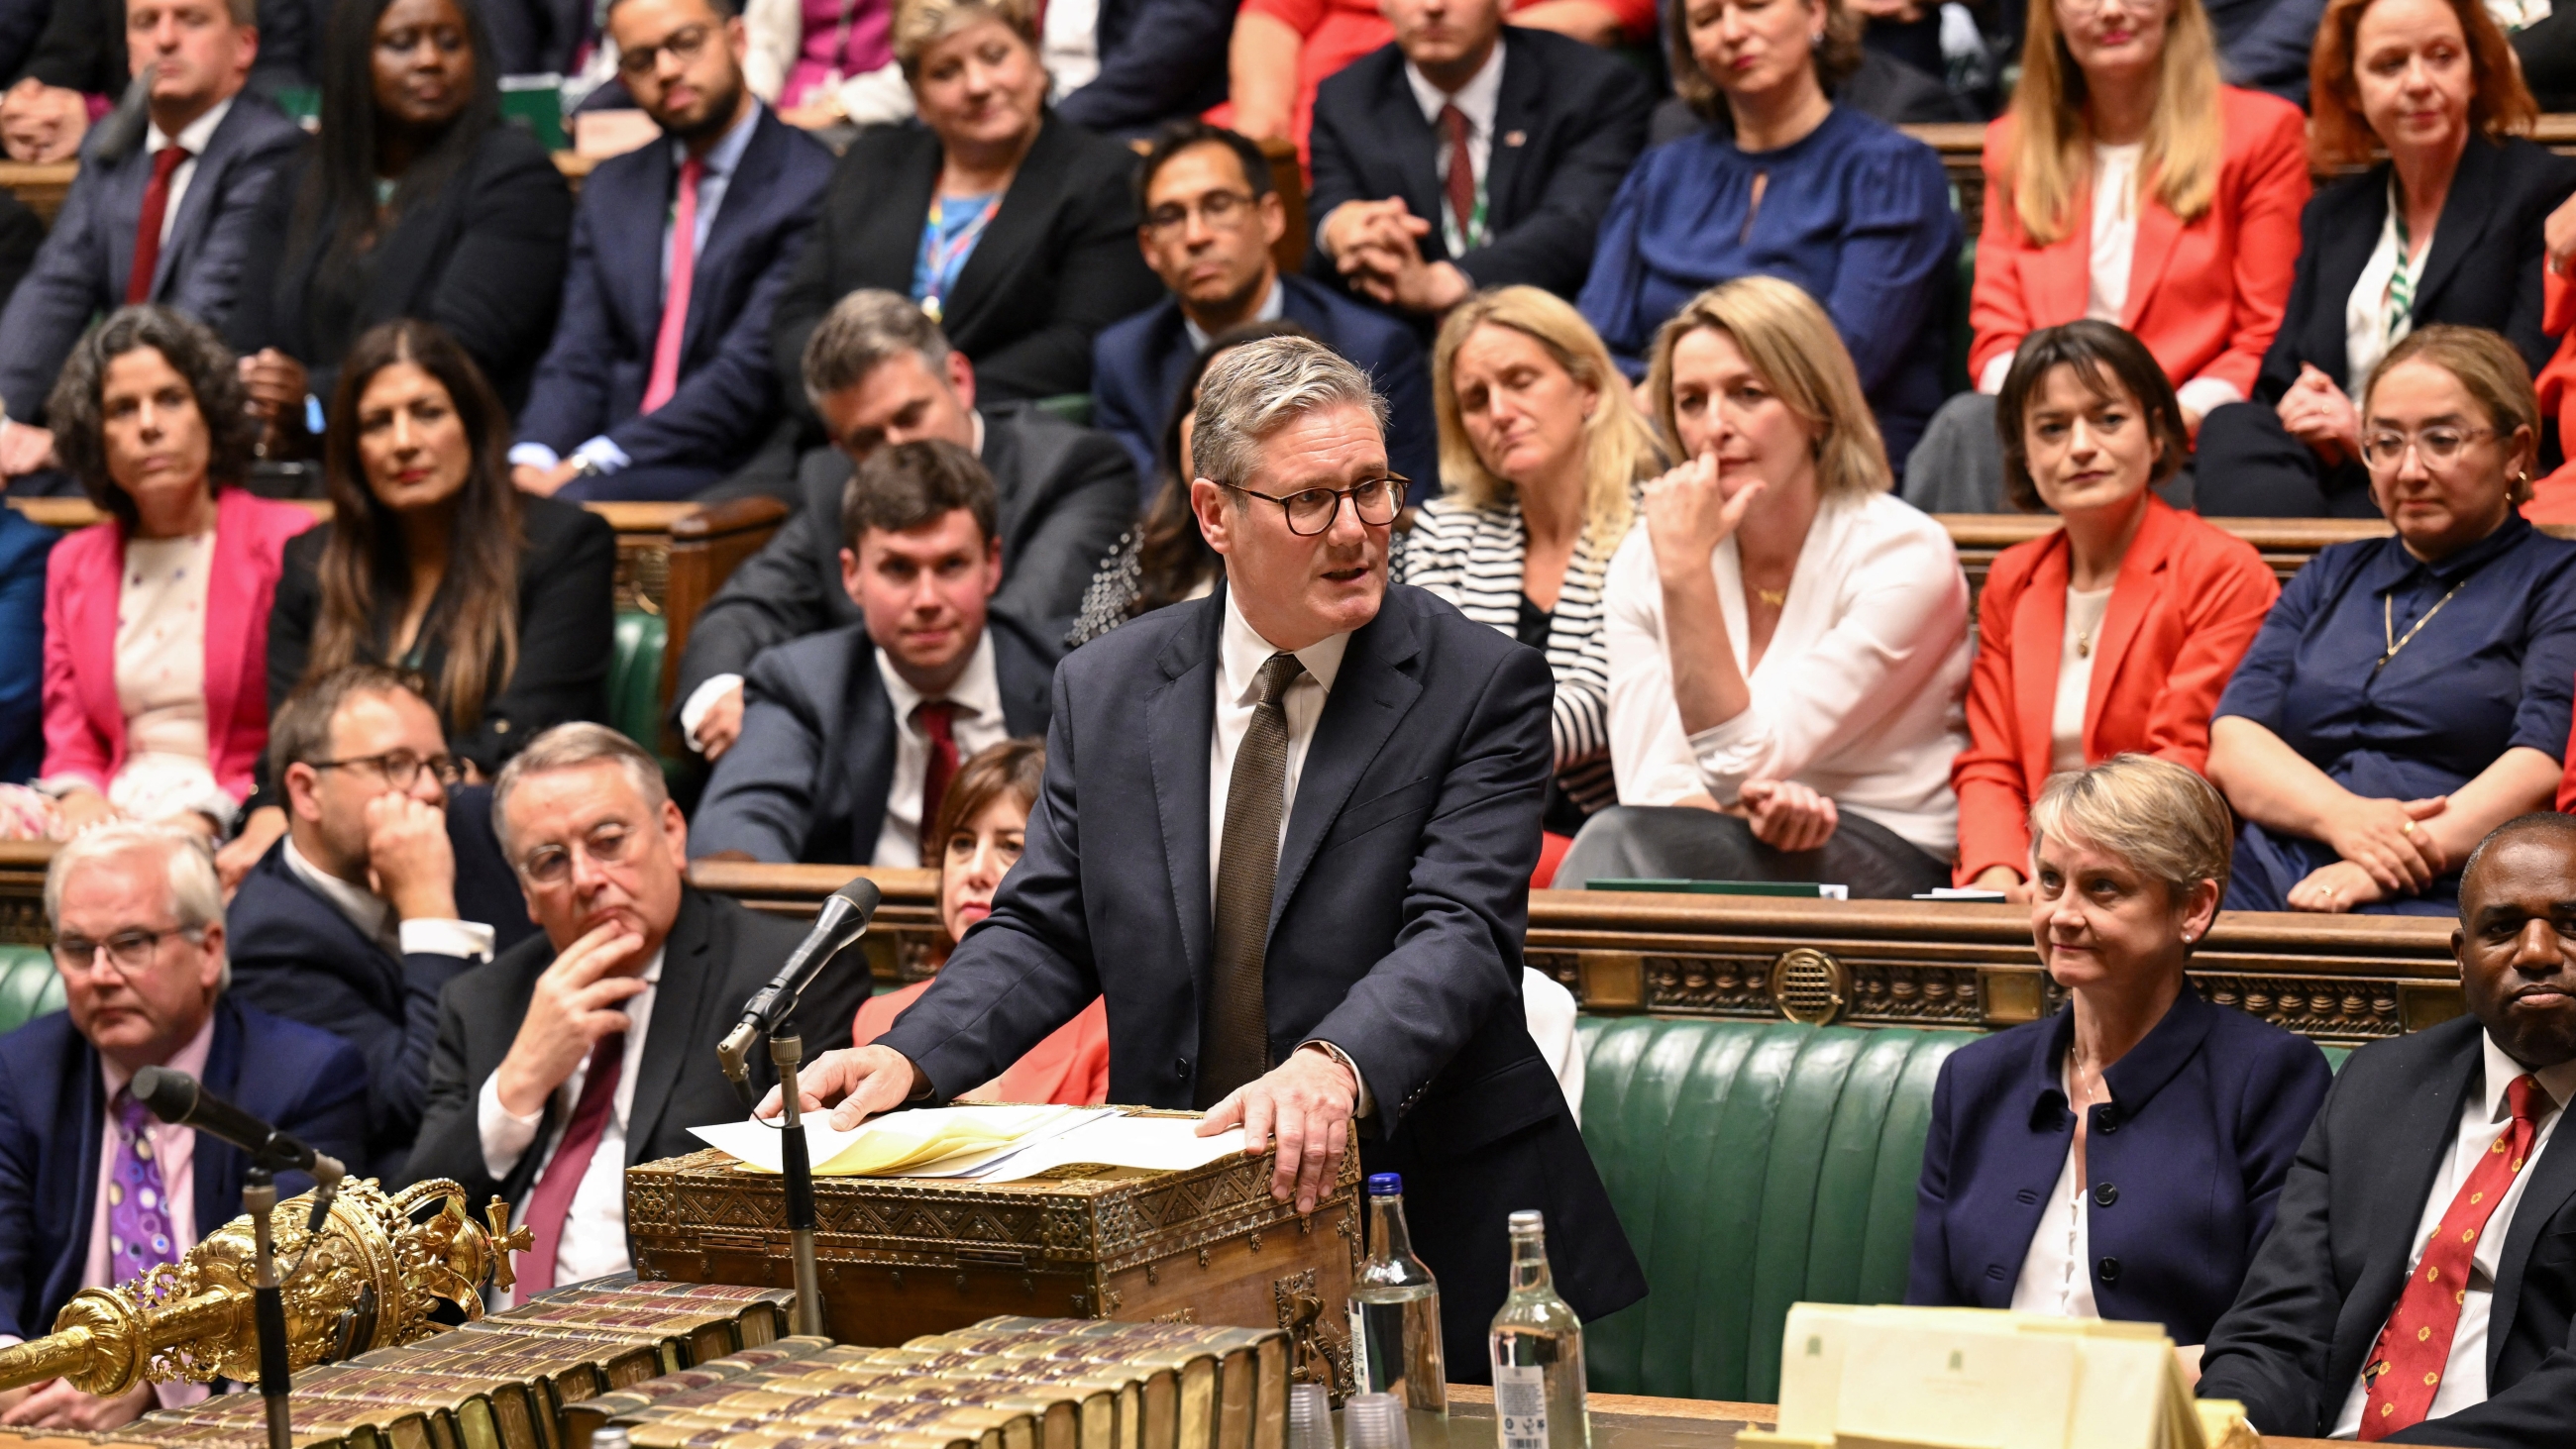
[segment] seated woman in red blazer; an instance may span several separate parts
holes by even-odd
[[[2137,338],[2105,322],[2081,320],[2031,333],[2018,350],[1997,404],[2009,497],[2016,507],[2056,511],[2064,526],[1999,554],[1980,599],[1978,651],[1966,700],[1971,742],[1951,768],[1960,811],[1957,881],[2028,899],[2028,810],[2047,777],[2134,751],[2200,770],[2207,756],[2212,709],[2280,590],[2272,572],[2250,545],[2155,497],[2151,487],[2174,474],[2187,444],[2181,405],[2159,362]]]
[[[36,789],[49,800],[33,809],[9,812],[23,834],[39,826],[58,839],[115,816],[178,821],[219,838],[232,827],[267,738],[266,627],[287,541],[316,522],[309,510],[257,498],[241,487],[255,436],[234,357],[204,325],[162,307],[135,306],[119,310],[77,346],[48,402],[60,458],[110,518],[63,539],[51,557],[45,608],[43,703],[46,754]]]
[[[2026,335],[2036,329],[2086,318],[2120,325],[2143,341],[2176,389],[2187,437],[2210,409],[2247,398],[2284,311],[2299,253],[2299,218],[2311,191],[2300,110],[2277,97],[2221,84],[2210,23],[2199,0],[2127,0],[2060,21],[2058,5],[2030,5],[2023,68],[2011,111],[1988,126],[1982,160],[1986,189],[1972,295],[1970,373],[1978,391],[1953,398],[1933,419],[1909,463],[1901,496],[1933,512],[2003,512],[1993,399]]]

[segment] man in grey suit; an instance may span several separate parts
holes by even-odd
[[[0,312],[0,399],[10,419],[0,430],[0,476],[14,479],[52,466],[52,432],[38,425],[54,377],[93,316],[128,303],[160,302],[219,329],[232,307],[252,238],[254,214],[302,138],[298,127],[265,98],[242,91],[259,48],[254,0],[126,0],[127,48],[136,75],[145,79],[142,115],[119,114],[92,132],[78,176],[32,269]]]

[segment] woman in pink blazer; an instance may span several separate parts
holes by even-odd
[[[51,799],[49,829],[57,838],[116,816],[175,819],[219,836],[231,826],[266,741],[265,647],[269,612],[286,541],[315,523],[311,510],[256,498],[241,486],[254,439],[234,358],[205,326],[162,307],[121,309],[77,347],[49,402],[59,456],[110,518],[65,538],[53,554],[46,597],[43,699],[47,755],[37,789]]]

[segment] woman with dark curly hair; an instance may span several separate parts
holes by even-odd
[[[254,438],[233,356],[204,325],[161,306],[130,306],[115,313],[76,347],[48,402],[59,459],[110,518],[63,539],[52,555],[46,593],[43,697],[46,744],[41,808],[14,813],[20,834],[39,826],[58,839],[115,817],[179,821],[218,837],[232,828],[267,739],[265,629],[288,541],[315,522],[308,509],[259,499],[241,488]]]

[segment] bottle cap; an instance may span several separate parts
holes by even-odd
[[[1401,1175],[1394,1173],[1378,1173],[1369,1175],[1366,1182],[1367,1192],[1371,1197],[1400,1195],[1402,1191]]]
[[[1543,1214],[1537,1210],[1520,1210],[1510,1213],[1507,1220],[1508,1230],[1513,1234],[1540,1234],[1544,1228]]]

